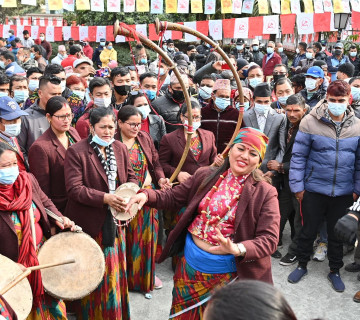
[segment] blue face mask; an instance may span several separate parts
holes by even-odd
[[[270,109],[270,105],[264,105],[255,103],[254,110],[260,114],[263,115]]]
[[[103,147],[107,147],[112,144],[115,140],[116,139],[111,139],[109,142],[105,141],[97,136],[95,133],[92,138],[92,141],[99,145]]]
[[[216,97],[215,102],[216,107],[222,111],[226,109],[230,104],[230,98],[227,99],[225,98]]]
[[[337,117],[338,116],[342,115],[346,110],[347,108],[347,104],[345,103],[338,103],[328,102],[328,109],[331,113],[332,114]]]
[[[16,180],[19,174],[19,170],[18,166],[12,166],[12,167],[1,169],[0,170],[0,184],[6,185],[10,185],[14,183]]]
[[[290,96],[281,96],[283,97],[278,97],[278,100],[280,104],[285,105],[286,105],[286,102],[289,97]]]
[[[148,106],[150,105],[142,105],[144,106],[137,107],[137,110],[141,113],[142,117],[142,119],[146,119],[150,113],[151,111],[150,107]]]
[[[354,87],[352,85],[351,89],[351,93],[353,98],[353,100],[357,101],[360,100],[360,88]]]
[[[250,80],[249,78],[249,83],[252,88],[254,88],[259,84],[263,82],[263,79],[261,78],[251,78]]]
[[[150,90],[148,88],[145,92],[147,96],[151,101],[156,98],[156,93],[158,93],[154,90]]]
[[[39,80],[32,79],[28,81],[30,82],[29,83],[28,86],[30,91],[33,91],[39,87]]]
[[[203,86],[199,88],[199,94],[202,99],[206,100],[210,98],[210,96],[211,98],[212,88],[205,86]]]
[[[141,64],[147,64],[147,59],[146,58],[142,58],[140,61]]]
[[[250,103],[251,102],[247,101],[245,102],[244,103],[244,111],[247,111],[250,107]],[[235,104],[235,108],[238,110],[240,110],[240,102],[238,102]]]

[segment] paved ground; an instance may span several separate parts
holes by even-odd
[[[284,267],[278,264],[279,260],[273,259],[273,275],[275,286],[282,291],[297,316],[299,320],[321,319],[334,320],[360,320],[360,304],[353,302],[352,298],[356,291],[360,290],[360,283],[356,278],[357,274],[349,273],[342,269],[342,278],[346,286],[345,293],[338,293],[333,290],[327,278],[328,268],[328,261],[320,262],[310,262],[308,269],[308,275],[296,285],[288,283],[287,278],[288,274],[293,270],[295,266]],[[172,276],[170,258],[163,263],[157,266],[157,274],[162,279],[164,287],[160,290],[154,291],[152,300],[145,299],[143,295],[139,293],[130,293],[131,315],[132,320],[167,320],[171,304]],[[284,233],[284,248],[279,250],[284,254],[286,253],[286,245],[289,241],[288,234]],[[352,253],[344,258],[345,264],[352,262]]]

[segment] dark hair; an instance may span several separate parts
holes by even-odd
[[[29,31],[28,30],[24,30],[23,33],[23,35],[29,34]]]
[[[342,80],[335,80],[329,84],[327,91],[327,94],[338,97],[341,96],[346,96],[350,95],[351,91],[351,89],[350,85],[346,82]]]
[[[15,57],[13,53],[9,51],[2,51],[0,54],[0,56],[2,56],[7,60],[11,60],[13,62],[15,61]]]
[[[297,74],[295,75],[290,79],[292,83],[294,83],[299,86],[305,87],[305,81],[306,79],[305,74],[301,73],[302,74]]]
[[[60,85],[61,83],[61,79],[55,76],[51,75],[45,75],[41,77],[40,76],[39,83],[39,89],[40,89],[47,85],[49,82],[56,85]]]
[[[10,83],[10,79],[9,78],[5,73],[1,72],[0,73],[0,85],[8,84]]]
[[[300,46],[304,49],[302,50],[306,50],[307,48],[307,43],[303,42],[300,42],[299,45]]]
[[[151,72],[148,72],[141,74],[139,81],[140,79],[140,83],[142,83],[145,78],[155,78],[157,81],[157,75],[155,73]]]
[[[274,69],[278,67],[284,67],[288,73],[288,67],[284,64],[278,64],[274,66]]]
[[[34,52],[38,52],[40,56],[41,54],[42,56],[42,51],[40,45],[33,45],[32,47],[34,50]]]
[[[26,75],[27,78],[29,78],[32,74],[37,73],[43,74],[43,72],[37,67],[32,67],[28,69]]]
[[[113,69],[112,68],[110,75],[110,79],[113,80],[116,76],[120,75],[122,77],[130,73],[129,68],[125,67],[117,67]]]
[[[10,79],[10,92],[12,89],[13,83],[15,82],[26,81],[27,83],[27,79],[25,77],[18,75],[13,75]]]
[[[126,105],[121,108],[118,113],[118,120],[122,121],[120,122],[124,122],[127,121],[131,116],[135,116],[138,115],[142,116],[140,112],[137,108],[132,105]]]
[[[64,107],[64,106],[69,105],[67,100],[64,97],[60,96],[53,96],[55,97],[51,97],[48,101],[45,108],[46,113],[50,114],[50,116],[52,116],[58,111]]]
[[[94,127],[98,122],[100,122],[102,118],[111,115],[113,118],[114,124],[116,120],[116,117],[114,113],[112,108],[104,108],[100,107],[102,108],[94,108],[90,110],[89,115],[89,120],[90,124]]]
[[[360,80],[360,76],[355,76],[357,77],[353,77],[349,80],[349,84],[352,84],[354,81],[359,80]]]
[[[9,147],[11,146],[6,143],[0,141],[0,158],[4,152],[8,150],[13,152],[16,153],[13,148]]]
[[[136,100],[137,99],[141,97],[145,97],[146,99],[146,97],[142,92],[138,91],[133,93],[137,93],[135,94],[131,94],[134,92],[131,92],[129,96],[128,103],[130,105],[134,105],[134,104]]]
[[[292,82],[287,78],[280,78],[274,85],[274,89],[273,89],[276,94],[277,86],[282,85],[286,83],[288,83],[292,89],[293,87]]]
[[[301,94],[299,92],[298,94],[294,94],[288,97],[287,102],[286,100],[286,105],[298,105],[304,109],[306,106],[305,100]]]
[[[101,77],[96,77],[90,81],[89,86],[90,93],[93,93],[94,88],[99,87],[103,87],[101,86],[108,85],[111,89],[111,84],[109,80]]]
[[[76,53],[81,52],[81,48],[78,46],[72,45],[74,46],[70,46],[69,50],[69,54],[71,55],[75,55]]]
[[[212,296],[207,306],[208,310],[207,314],[209,320],[267,320],[271,319],[282,320],[296,320],[297,318],[292,309],[281,292],[272,285],[264,282],[253,280],[243,280],[234,282],[216,291]]]
[[[54,75],[58,74],[62,72],[65,72],[64,68],[61,65],[57,64],[50,64],[48,65],[47,65],[44,71],[44,75]]]
[[[215,75],[211,74],[206,74],[200,79],[202,80],[206,79],[213,80],[215,83],[216,79]]]
[[[322,49],[322,45],[318,42],[314,42],[313,44],[313,48],[314,47],[321,51]]]

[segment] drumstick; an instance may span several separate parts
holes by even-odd
[[[7,285],[2,289],[0,291],[0,295],[3,295],[17,284],[23,280],[25,278],[31,273],[31,270],[27,269],[25,271],[20,274],[13,280]]]
[[[59,222],[62,224],[64,224],[63,220],[62,218],[51,211],[49,209],[45,208],[45,211],[50,217]],[[75,231],[77,232],[82,231],[82,228],[81,227],[76,225],[75,227]]]
[[[28,267],[27,270],[33,271],[37,270],[44,269],[57,266],[68,264],[74,263],[76,262],[75,259],[70,259],[60,262],[44,264],[31,267]]]
[[[35,224],[35,219],[33,210],[32,205],[32,203],[29,210],[30,218],[30,223],[32,235],[34,248],[36,253],[37,247],[36,237]]]

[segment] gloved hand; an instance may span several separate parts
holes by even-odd
[[[348,214],[347,214],[338,220],[334,228],[335,233],[338,239],[346,243],[352,244],[355,243],[356,239],[356,235],[358,228],[358,220],[352,216]]]

